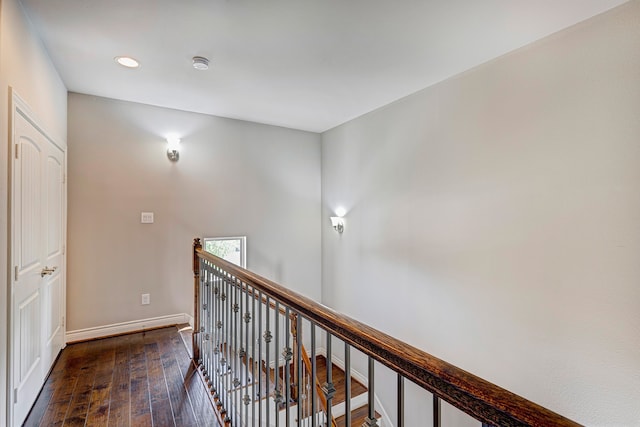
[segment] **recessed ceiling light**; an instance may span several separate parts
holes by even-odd
[[[192,59],[193,63],[193,67],[198,70],[208,70],[209,66],[209,61],[207,58],[199,56],[194,56]]]
[[[115,61],[119,64],[125,67],[130,68],[138,68],[140,64],[139,63],[136,59],[130,57],[124,56],[119,56],[114,58]]]

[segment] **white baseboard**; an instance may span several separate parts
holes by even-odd
[[[193,316],[188,314],[184,314],[185,317],[187,321],[183,323],[188,323],[192,329],[194,326],[194,320]]]
[[[170,315],[132,321],[70,331],[66,331],[65,342],[68,343],[93,339],[148,329],[185,323],[193,324],[193,317],[182,312],[181,314]]]

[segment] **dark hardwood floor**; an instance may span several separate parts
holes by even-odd
[[[157,427],[174,426],[181,427],[218,426],[211,404],[200,378],[195,371],[177,326],[145,332],[68,345],[61,353],[24,425],[29,426],[124,426],[138,427],[149,426]]]

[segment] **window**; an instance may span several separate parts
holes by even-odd
[[[239,266],[246,269],[246,236],[242,236],[239,237],[204,238],[204,250]]]

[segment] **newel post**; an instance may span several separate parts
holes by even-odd
[[[198,249],[202,249],[202,246],[200,238],[195,238],[193,244],[193,262],[194,284],[194,321],[192,339],[193,359],[197,365],[200,359],[200,349],[198,345],[197,334],[199,334],[201,328],[199,310],[200,305],[199,302],[200,297],[199,293],[200,277],[200,259],[197,252]]]

